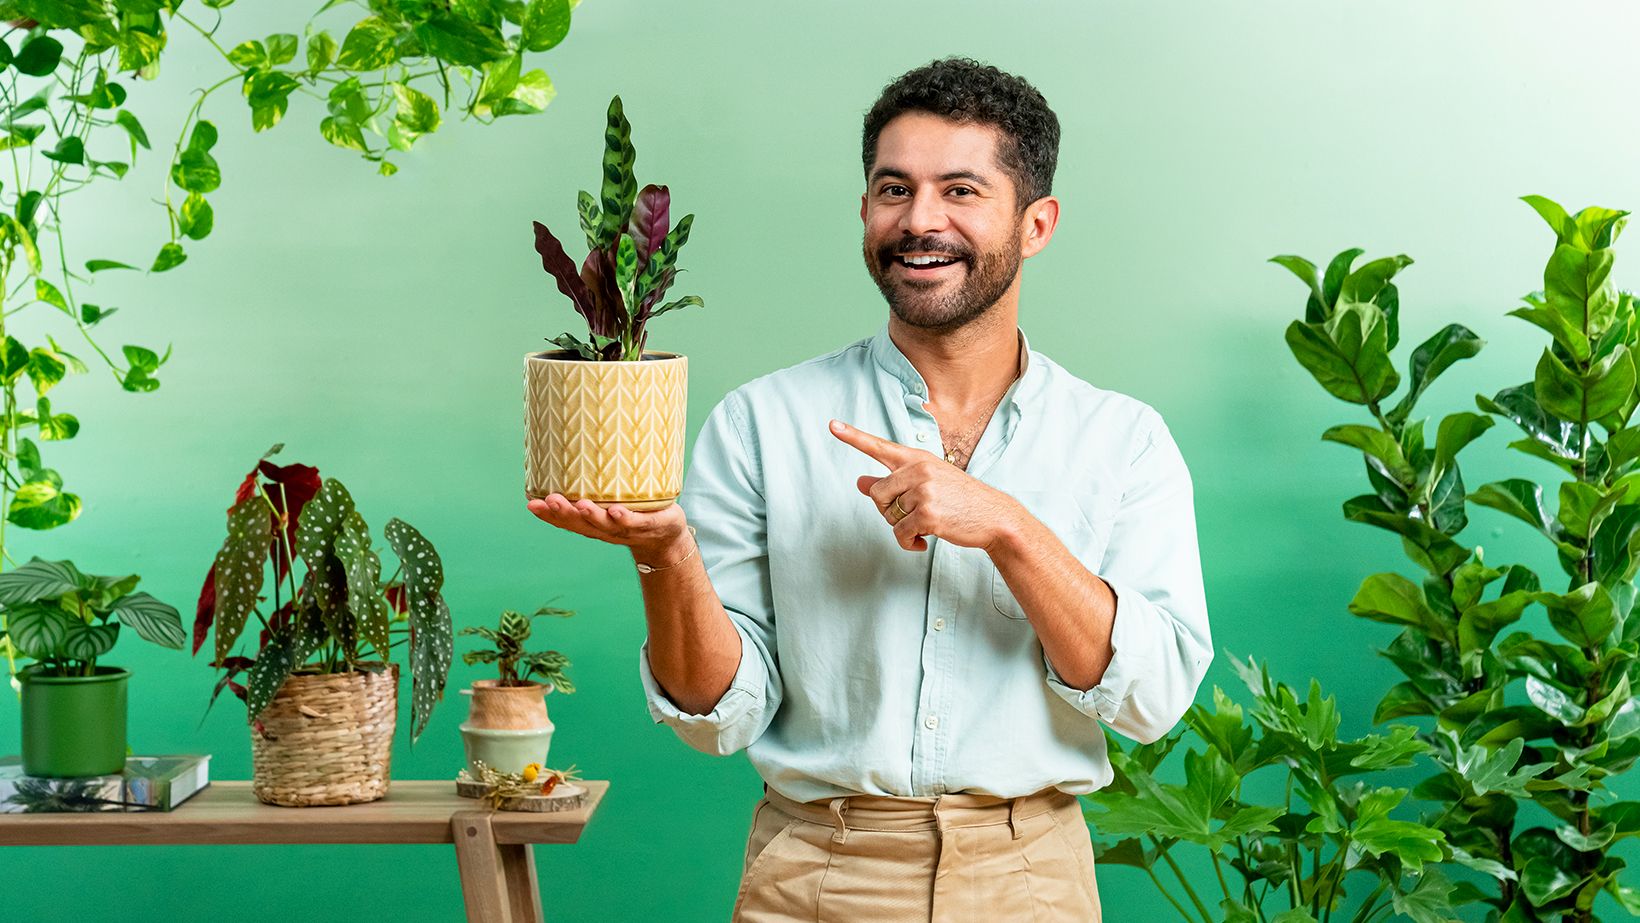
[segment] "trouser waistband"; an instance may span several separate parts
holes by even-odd
[[[802,820],[832,826],[837,830],[833,839],[841,843],[849,830],[888,832],[906,832],[1004,824],[1010,825],[1015,839],[1021,836],[1017,822],[1076,802],[1076,796],[1049,788],[1033,794],[1012,798],[965,793],[958,793],[919,798],[904,798],[864,795],[837,797],[823,802],[796,802],[766,787],[765,799],[780,811]]]

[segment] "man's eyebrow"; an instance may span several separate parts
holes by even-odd
[[[966,170],[944,173],[937,178],[941,181],[966,180],[982,187],[989,189],[993,184],[980,174]],[[883,166],[874,170],[871,177],[871,182],[875,183],[886,178],[909,179],[909,174],[899,168],[891,166]]]

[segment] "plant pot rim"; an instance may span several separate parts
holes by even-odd
[[[556,728],[550,724],[539,727],[519,729],[487,728],[479,727],[465,722],[458,727],[460,733],[477,737],[485,737],[501,739],[526,739],[552,735]]]
[[[129,670],[120,667],[102,666],[97,667],[93,676],[61,676],[38,673],[41,664],[31,664],[17,673],[19,681],[27,685],[77,685],[116,682],[128,679],[131,674]]]
[[[552,350],[541,352],[526,353],[526,361],[559,362],[566,362],[578,364],[603,365],[615,366],[634,363],[629,360],[590,360],[582,358],[572,350]],[[678,353],[645,349],[641,360],[661,362],[687,359],[685,355]]]
[[[300,669],[291,672],[287,678],[315,678],[363,675],[376,675],[380,673],[399,670],[399,666],[396,662],[370,661],[360,661],[355,666],[362,667],[379,667],[383,669],[359,669],[330,672],[322,672]]]
[[[516,683],[506,683],[501,680],[494,680],[486,679],[473,681],[471,685],[474,689],[480,688],[493,689],[516,689],[525,690],[535,688],[549,691],[553,688],[553,684],[547,683],[542,683],[532,680],[523,681]]]

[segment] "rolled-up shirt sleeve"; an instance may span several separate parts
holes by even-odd
[[[747,437],[749,429],[742,397],[733,391],[710,412],[696,440],[679,504],[696,530],[695,538],[706,572],[741,641],[741,660],[729,688],[711,711],[705,714],[686,714],[671,701],[652,674],[647,637],[640,651],[639,670],[650,713],[656,722],[669,725],[685,743],[702,752],[724,755],[746,748],[767,729],[780,702],[782,689],[775,652],[775,630],[767,551],[766,514],[761,467]]]
[[[1144,744],[1164,737],[1188,710],[1212,660],[1213,652],[1199,557],[1191,477],[1167,426],[1152,410],[1149,429],[1132,461],[1104,557],[1097,568],[1084,561],[1112,589],[1117,601],[1111,636],[1113,656],[1097,685],[1082,691],[1067,684],[1044,655],[1049,686],[1079,711]]]

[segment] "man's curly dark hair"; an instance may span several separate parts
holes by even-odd
[[[865,117],[862,142],[863,163],[868,181],[875,163],[877,144],[882,130],[892,119],[906,112],[925,112],[956,121],[994,126],[1000,133],[997,154],[1000,167],[1013,179],[1017,196],[1016,207],[1021,213],[1029,204],[1050,193],[1056,165],[1060,134],[1059,121],[1041,93],[1025,80],[969,58],[947,57],[907,72],[887,86]]]

